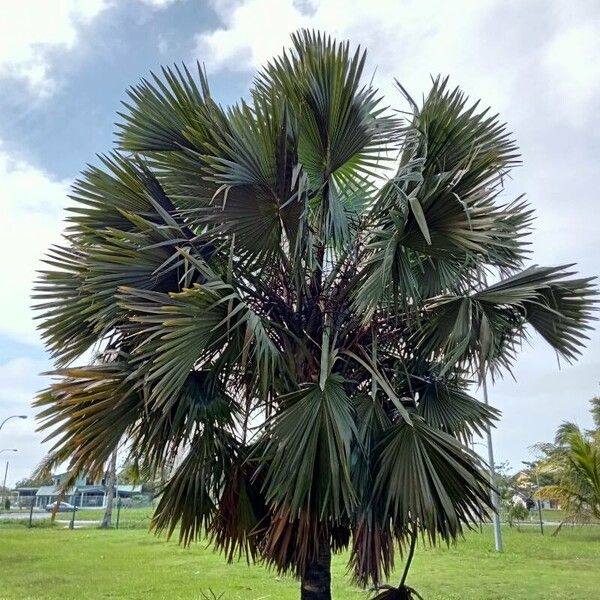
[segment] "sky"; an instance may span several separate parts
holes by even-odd
[[[598,184],[600,147],[600,3],[594,0],[457,0],[453,2],[421,0],[213,0],[24,0],[3,4],[0,26],[0,291],[0,422],[11,414],[26,414],[27,420],[10,420],[0,432],[0,449],[17,448],[19,452],[0,456],[0,470],[9,457],[8,483],[12,484],[30,473],[48,450],[37,427],[30,401],[48,382],[39,374],[51,368],[32,319],[30,293],[36,270],[48,245],[59,241],[70,185],[83,167],[111,148],[116,114],[128,86],[164,64],[204,62],[214,95],[222,104],[230,103],[246,93],[256,68],[289,43],[289,34],[301,27],[317,28],[368,48],[367,70],[393,107],[406,108],[393,83],[395,77],[418,99],[428,90],[431,75],[446,74],[474,99],[480,98],[507,121],[521,148],[524,163],[507,183],[506,200],[525,192],[537,214],[533,242],[533,262],[550,266],[574,262],[586,277],[600,274],[600,240]],[[532,457],[530,445],[551,438],[558,424],[565,419],[589,426],[588,400],[600,392],[600,333],[596,330],[577,364],[558,364],[555,354],[537,337],[522,351],[512,377],[490,385],[490,401],[504,413],[493,435],[497,462],[507,461],[515,469]]]

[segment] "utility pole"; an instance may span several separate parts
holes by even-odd
[[[8,468],[9,466],[9,462],[7,459],[6,463],[2,493],[2,499],[0,502],[0,510],[1,512],[4,508],[4,502],[6,486]]]
[[[8,468],[9,464],[7,460],[6,464],[4,477],[4,481],[2,489],[2,495],[0,501],[0,511],[2,511],[4,502],[6,485]],[[19,451],[15,448],[6,448],[0,450],[0,454],[4,452],[15,452]],[[5,421],[3,423],[7,421],[5,419]]]
[[[119,493],[119,489],[118,474],[115,468],[115,490],[117,502],[117,512],[116,525],[116,529],[119,529],[120,516],[121,504],[121,499]]]
[[[495,544],[496,552],[503,552],[503,544],[500,519],[499,510],[499,498],[496,487],[496,481],[495,466],[491,430],[491,424],[486,429],[488,456],[488,463],[490,471],[490,479],[492,486],[491,496],[492,506],[494,510],[493,517],[493,521]],[[482,383],[484,399],[484,404],[489,405],[486,377],[485,370],[482,373]]]

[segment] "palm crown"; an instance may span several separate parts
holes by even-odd
[[[537,468],[539,473],[550,476],[552,483],[541,487],[539,493],[541,497],[551,500],[558,500],[565,516],[555,532],[555,536],[565,522],[579,522],[600,521],[600,397],[596,397],[591,400],[591,411],[595,427],[587,432],[572,422],[563,422],[557,430],[554,443],[543,443],[535,446],[542,456]]]
[[[156,530],[179,531],[184,543],[207,533],[230,559],[240,552],[301,576],[324,554],[351,546],[351,566],[359,583],[380,582],[391,573],[396,541],[402,549],[420,533],[432,542],[455,540],[464,525],[488,509],[489,486],[478,459],[463,445],[472,433],[488,427],[498,414],[468,394],[472,378],[509,369],[530,325],[567,360],[577,357],[588,330],[594,290],[589,279],[575,279],[567,267],[523,269],[532,212],[524,199],[501,201],[503,179],[519,161],[518,149],[502,122],[438,78],[419,106],[399,86],[411,109],[404,115],[386,108],[373,86],[362,82],[365,53],[312,32],[293,35],[293,48],[267,65],[257,76],[247,100],[225,110],[211,97],[205,74],[175,67],[132,88],[118,129],[118,151],[102,158],[102,167],[88,167],[74,187],[64,244],[51,250],[36,290],[43,337],[56,363],[56,381],[36,402],[55,442],[49,462],[70,459],[72,471],[99,470],[123,438],[135,459],[156,472],[169,468],[152,525]],[[92,347],[97,354],[93,364],[74,368],[71,363]]]

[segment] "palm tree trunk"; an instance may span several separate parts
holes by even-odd
[[[116,463],[117,453],[115,449],[111,457],[109,468],[107,473],[106,482],[107,493],[106,496],[106,507],[105,512],[101,526],[103,528],[110,528],[112,520],[112,513],[115,483],[116,479]]]
[[[328,541],[321,543],[318,559],[310,563],[301,579],[301,600],[331,600],[331,551]]]

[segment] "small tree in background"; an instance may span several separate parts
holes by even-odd
[[[178,532],[184,545],[204,535],[231,560],[240,554],[300,577],[302,599],[330,599],[331,554],[350,547],[350,569],[359,585],[380,584],[391,575],[398,546],[406,560],[400,586],[383,591],[379,598],[410,598],[406,577],[418,538],[433,544],[455,541],[473,521],[484,517],[490,504],[487,474],[464,442],[489,426],[499,414],[467,393],[472,380],[510,367],[530,325],[567,360],[577,357],[588,327],[593,290],[588,279],[577,279],[567,267],[523,267],[532,212],[525,200],[500,201],[503,181],[519,160],[518,148],[498,118],[470,103],[462,92],[437,78],[420,106],[397,84],[409,107],[406,119],[385,107],[377,91],[362,77],[366,54],[318,33],[302,32],[293,36],[293,47],[261,70],[245,100],[226,110],[213,99],[203,70],[194,75],[176,67],[131,88],[119,127],[117,151],[86,170],[74,187],[65,244],[51,250],[37,290],[42,334],[55,359],[57,381],[36,402],[56,441],[54,460],[70,459],[72,472],[101,470],[122,437],[129,442],[133,458],[154,473],[169,472],[151,525],[155,531]],[[70,364],[96,343],[104,349],[99,363],[75,368]]]
[[[556,535],[565,522],[581,522],[600,521],[600,398],[595,398],[590,401],[592,406],[591,410],[595,425],[594,429],[586,431],[571,422],[565,422],[557,430],[554,443],[536,445],[543,455],[540,465],[540,472],[550,475],[557,481],[553,484],[542,486],[540,490],[540,497],[552,500],[556,500],[566,515],[554,533]]]
[[[494,477],[494,484],[497,491],[500,504],[501,517],[512,527],[515,521],[522,520],[520,517],[522,513],[519,508],[520,503],[513,500],[515,496],[519,492],[515,475],[511,475],[510,471],[511,469],[508,462],[504,462],[496,465]]]
[[[154,495],[168,477],[164,470],[158,473],[151,472],[151,470],[145,465],[130,459],[124,462],[118,475],[118,481],[124,484],[135,485],[141,485],[143,495],[144,494]]]
[[[49,485],[52,485],[52,477],[48,475],[42,476],[38,472],[34,472],[32,475],[23,479],[18,481],[15,485],[15,488],[28,487],[37,487]]]
[[[525,503],[521,498],[516,498],[514,495],[509,498],[503,499],[502,504],[503,511],[507,522],[511,528],[516,524],[519,528],[519,524],[526,520],[529,516],[529,511]]]

